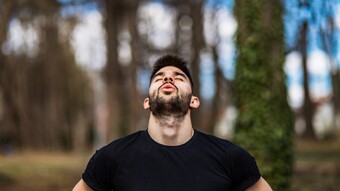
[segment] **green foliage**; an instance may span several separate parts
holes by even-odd
[[[234,86],[236,105],[239,111],[239,115],[236,122],[236,127],[235,142],[248,150],[256,159],[263,177],[268,181],[274,190],[289,190],[292,171],[293,154],[292,145],[293,120],[291,111],[287,102],[287,94],[285,85],[283,68],[284,52],[284,45],[282,15],[282,6],[279,1],[265,1],[235,1],[235,13],[239,25],[236,38],[236,44],[238,52],[236,72]]]

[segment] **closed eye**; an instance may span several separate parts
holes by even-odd
[[[163,79],[161,78],[156,78],[155,77],[154,82],[157,82]]]
[[[180,72],[175,72],[175,79],[178,80],[185,81],[187,79],[185,74]]]

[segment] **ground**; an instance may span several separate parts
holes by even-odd
[[[17,191],[21,190],[30,191],[50,191],[48,190],[68,191],[72,190],[73,186],[80,180],[82,170],[84,169],[89,156],[87,155],[73,154],[57,153],[25,152],[20,154],[16,153],[8,156],[0,156],[0,188],[4,191]]]
[[[82,172],[86,165],[91,153],[85,154],[55,153],[35,152],[26,152],[14,153],[8,156],[0,155],[0,188],[4,191],[16,191],[20,190],[31,191],[47,191],[51,190],[66,191],[72,190],[73,186],[79,181]],[[292,191],[339,191],[340,171],[340,141],[296,141],[295,146],[295,157],[294,172],[292,184]]]
[[[339,185],[340,179],[340,140],[326,141],[295,141],[295,159],[293,180],[292,185],[293,191],[340,191]]]

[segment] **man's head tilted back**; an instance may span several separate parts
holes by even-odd
[[[168,66],[173,66],[178,68],[184,72],[189,79],[191,84],[192,89],[193,87],[193,81],[189,70],[187,67],[187,62],[182,58],[176,55],[173,55],[169,54],[161,57],[157,60],[156,61],[153,67],[153,69],[150,78],[150,84],[155,74],[162,68]]]

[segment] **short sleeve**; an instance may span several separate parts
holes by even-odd
[[[246,189],[254,184],[260,179],[261,175],[260,173],[254,157],[253,157],[245,150],[239,147],[236,147],[231,154],[232,171],[231,172],[232,174],[233,190],[237,191],[241,191]]]
[[[112,167],[109,166],[108,163],[110,161],[109,154],[106,148],[104,147],[103,147],[94,154],[89,161],[85,170],[82,176],[82,178],[86,183],[89,187],[95,191],[100,190],[100,191],[111,190],[111,186],[110,182],[111,172]]]

